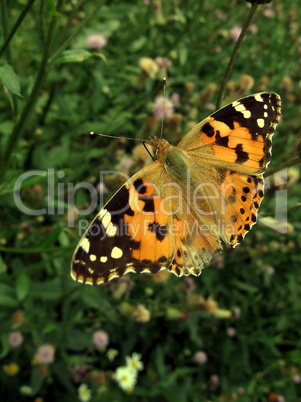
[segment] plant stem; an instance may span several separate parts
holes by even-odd
[[[5,151],[3,161],[3,165],[0,174],[0,180],[2,179],[7,169],[12,152],[18,141],[23,131],[26,122],[35,104],[40,90],[42,85],[45,78],[52,39],[54,35],[57,19],[57,17],[53,16],[50,23],[45,43],[44,51],[42,59],[35,82],[32,90],[30,96],[29,96],[19,119],[15,125],[8,142],[7,147]]]
[[[11,40],[21,24],[27,13],[31,7],[35,0],[29,0],[22,11],[17,20],[11,29],[11,30],[5,39],[5,40],[0,50],[0,58],[8,46]],[[2,15],[4,18],[4,9],[3,5],[5,2],[5,0],[1,0],[2,10]]]
[[[297,164],[301,163],[301,156],[299,156],[287,162],[285,162],[279,165],[274,168],[268,169],[264,175],[264,177],[266,177],[270,176],[279,171],[283,169],[288,168]]]
[[[254,3],[253,3],[251,7],[249,15],[247,20],[241,32],[232,52],[229,62],[221,82],[221,84],[216,103],[216,109],[219,109],[221,105],[222,97],[223,99],[225,87],[231,73],[238,54],[239,49],[246,35],[247,30],[249,27],[252,21],[258,6],[258,4]]]
[[[6,57],[9,64],[10,65],[12,65],[12,61],[10,49],[9,44],[11,38],[7,40],[11,34],[7,34],[8,30],[8,25],[7,23],[8,19],[8,15],[6,6],[6,2],[5,0],[1,0],[2,29],[3,33],[3,38],[6,39],[5,42],[0,51],[0,58],[5,50],[6,50]],[[16,97],[13,94],[9,93],[8,95],[11,102],[12,111],[14,119],[14,121],[17,117],[18,111],[18,105]]]
[[[77,36],[82,29],[87,23],[90,19],[94,17],[103,4],[103,2],[100,2],[90,14],[80,23],[74,31],[59,47],[52,55],[49,60],[49,64],[50,64],[54,61],[58,54],[59,54],[72,42],[73,38]]]

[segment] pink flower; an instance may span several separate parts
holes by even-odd
[[[210,384],[213,389],[215,389],[219,386],[220,382],[220,379],[218,375],[213,374],[212,376],[211,374],[210,380]]]
[[[98,191],[100,195],[108,193],[108,191],[109,191],[104,182],[99,182],[97,186],[97,191]]]
[[[49,344],[46,344],[39,347],[35,356],[35,360],[36,360],[38,364],[48,364],[53,362],[54,360],[54,358],[55,350],[53,346]]]
[[[166,97],[164,101],[164,96],[158,96],[155,100],[155,102],[153,106],[153,110],[152,110],[155,116],[160,121],[163,117],[163,112],[164,110],[166,120],[170,119],[174,113],[174,108],[172,102],[168,99]],[[164,104],[165,101],[165,106]]]
[[[188,293],[192,292],[195,288],[195,284],[193,279],[190,277],[186,278],[184,278],[184,283],[186,290]]]
[[[271,5],[267,5],[267,8],[266,6],[263,12],[263,15],[268,18],[271,18],[275,16],[275,12],[271,7]]]
[[[105,349],[109,343],[109,336],[107,332],[101,330],[97,330],[99,331],[94,332],[92,336],[93,343],[96,349],[101,350],[101,349]]]
[[[208,359],[207,355],[206,353],[202,351],[199,351],[195,353],[194,357],[194,361],[199,364],[201,365],[206,363]]]
[[[86,46],[91,49],[98,50],[99,50],[105,46],[106,46],[107,42],[107,38],[104,35],[95,33],[88,36],[86,40]]]
[[[295,375],[292,377],[292,381],[297,384],[301,384],[301,376],[299,375]]]
[[[175,108],[181,107],[180,106],[180,95],[177,93],[172,93],[171,97],[170,98],[171,102]]]
[[[170,59],[163,57],[156,57],[155,62],[157,63],[158,67],[163,68],[169,69],[172,65],[172,61]]]
[[[219,255],[215,256],[212,262],[213,262],[213,263],[218,269],[222,269],[224,266],[224,257],[222,255]]]
[[[239,319],[240,317],[241,311],[239,307],[233,307],[231,310],[231,320],[234,321]]]
[[[244,388],[240,387],[238,388],[237,389],[237,394],[240,395],[244,395],[245,391]]]
[[[120,163],[120,168],[121,166],[122,171],[127,171],[131,168],[133,164],[133,160],[130,158],[126,156],[124,157],[123,157]]]
[[[230,31],[230,35],[231,39],[235,42],[237,41],[241,33],[242,29],[242,27],[238,26],[234,26]]]
[[[253,34],[256,34],[258,31],[258,26],[254,24],[251,24],[249,28],[249,32]]]
[[[20,346],[23,342],[23,337],[21,333],[17,331],[15,332],[11,332],[8,336],[8,342],[10,346],[15,348],[16,347]]]
[[[271,266],[268,266],[266,269],[266,273],[271,276],[275,274],[275,268]]]
[[[232,327],[228,327],[226,331],[228,336],[230,337],[234,337],[236,334],[236,329]]]
[[[78,364],[74,366],[72,371],[73,377],[75,382],[83,382],[86,378],[88,373],[88,369],[87,366],[80,364]]]

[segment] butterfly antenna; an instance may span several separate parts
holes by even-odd
[[[127,140],[138,141],[143,143],[145,147],[145,143],[152,145],[152,143],[151,142],[144,139],[133,138],[127,137],[120,137],[108,135],[100,133],[98,133],[91,131],[90,134],[93,137],[99,136],[104,137],[116,139]]]
[[[161,125],[161,130],[160,137],[162,140],[163,136],[164,125],[165,115],[166,99],[166,77],[164,77],[163,80],[163,109]]]

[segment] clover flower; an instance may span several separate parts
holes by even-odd
[[[15,348],[19,346],[23,343],[23,338],[22,334],[18,331],[14,331],[16,332],[11,332],[8,336],[8,342],[10,346]]]
[[[92,336],[93,343],[96,349],[101,350],[105,349],[109,343],[109,336],[107,332],[101,330],[97,330],[99,331],[94,332]]]
[[[54,358],[55,350],[53,346],[49,344],[46,344],[39,347],[36,354],[34,358],[34,362],[38,364],[49,364],[53,362],[54,360]]]
[[[107,38],[103,35],[98,33],[96,33],[88,36],[86,40],[86,46],[91,49],[99,50],[105,46],[106,46],[107,42]]]
[[[202,365],[206,363],[208,359],[207,354],[203,351],[199,351],[195,353],[194,357],[194,361],[198,364]]]

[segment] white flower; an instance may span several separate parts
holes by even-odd
[[[143,363],[141,360],[141,355],[135,352],[134,352],[131,357],[127,356],[126,359],[126,363],[127,367],[137,371],[143,370]]]
[[[131,368],[127,367],[128,366],[124,366],[116,369],[115,375],[115,379],[118,384],[123,390],[127,391],[131,391],[134,387],[136,383],[137,377],[137,372]]]
[[[91,392],[87,385],[83,383],[83,384],[80,385],[78,389],[79,399],[82,402],[89,402],[91,398]]]

